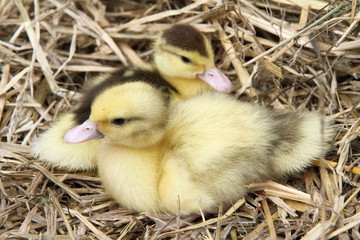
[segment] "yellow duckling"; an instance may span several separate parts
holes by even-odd
[[[97,140],[93,140],[85,143],[73,144],[64,143],[63,138],[66,131],[86,120],[89,116],[90,110],[89,100],[93,97],[92,92],[94,91],[105,82],[112,82],[114,79],[122,82],[124,75],[129,75],[133,71],[145,69],[157,72],[173,87],[170,95],[172,99],[184,99],[201,92],[213,89],[224,92],[229,92],[231,89],[231,81],[214,66],[214,57],[210,42],[202,33],[190,25],[178,24],[163,32],[155,43],[154,65],[147,65],[140,68],[138,67],[118,70],[108,75],[103,75],[93,81],[83,88],[81,100],[72,112],[66,113],[49,129],[39,136],[33,147],[33,151],[43,161],[51,163],[54,167],[70,170],[86,170],[95,168],[95,151]],[[135,96],[139,95],[134,92]]]
[[[154,54],[154,63],[157,70],[163,78],[178,90],[182,98],[193,96],[202,91],[208,91],[212,88],[222,92],[230,92],[232,87],[229,79],[214,66],[214,56],[212,47],[210,41],[200,32],[195,28],[190,25],[182,24],[177,24],[163,32],[154,44],[155,53]]]
[[[326,152],[327,144],[331,137],[331,132],[328,125],[322,126],[322,115],[310,112],[292,112],[271,110],[264,107],[239,101],[225,94],[214,92],[207,92],[182,101],[170,101],[169,96],[153,85],[142,81],[134,81],[111,85],[96,93],[91,105],[90,117],[82,124],[70,130],[65,137],[66,142],[76,143],[98,138],[99,143],[96,151],[97,165],[100,177],[108,193],[122,206],[140,212],[147,212],[152,214],[165,213],[186,215],[199,212],[199,208],[206,213],[216,212],[219,205],[230,206],[246,193],[246,184],[272,179],[303,170],[314,158],[323,156]],[[155,79],[160,77],[150,71],[147,76]]]

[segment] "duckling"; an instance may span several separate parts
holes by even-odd
[[[67,113],[62,117],[49,129],[39,136],[33,147],[33,152],[43,161],[48,162],[55,167],[70,170],[88,170],[96,168],[94,151],[97,140],[76,144],[76,145],[63,142],[63,138],[66,131],[86,120],[89,116],[90,108],[89,102],[93,97],[92,93],[96,91],[102,84],[111,82],[115,79],[124,80],[124,75],[131,75],[131,72],[147,70],[157,72],[172,86],[170,95],[173,100],[184,99],[204,91],[209,91],[213,89],[224,92],[229,92],[231,89],[231,83],[229,79],[216,68],[214,66],[214,57],[210,42],[200,31],[190,25],[181,24],[177,24],[166,30],[159,36],[154,45],[154,64],[149,64],[139,67],[132,67],[119,70],[107,75],[102,75],[84,86],[79,103],[71,112]],[[139,94],[134,93],[136,97]]]
[[[178,90],[182,98],[186,98],[195,95],[200,92],[204,91],[208,91],[212,88],[221,92],[230,92],[232,86],[230,80],[214,66],[214,56],[210,41],[201,32],[191,25],[183,24],[177,24],[162,32],[160,36],[155,42],[154,47],[155,51],[154,56],[154,63],[161,76]]]
[[[97,93],[92,101],[89,119],[66,134],[66,141],[73,143],[99,138],[96,153],[97,165],[100,178],[107,192],[121,205],[134,211],[155,214],[162,213],[187,215],[199,212],[199,208],[206,213],[216,213],[219,205],[230,206],[246,193],[246,184],[278,178],[301,171],[310,164],[314,158],[323,156],[327,149],[327,143],[333,135],[327,122],[323,126],[323,117],[317,113],[309,112],[294,112],[270,110],[264,107],[239,101],[225,94],[217,92],[206,92],[182,101],[172,101],[156,87],[143,81],[134,81],[112,85]]]

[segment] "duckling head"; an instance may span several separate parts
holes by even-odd
[[[155,65],[162,76],[173,85],[177,88],[176,83],[186,80],[200,81],[197,84],[202,85],[202,89],[209,85],[216,90],[224,92],[230,92],[232,86],[229,79],[215,67],[214,60],[214,56],[210,41],[199,31],[190,25],[182,24],[176,24],[162,33],[155,43],[154,48],[155,49],[154,58]]]
[[[164,130],[167,120],[167,113],[168,97],[153,86],[147,83],[140,81],[135,82],[130,82],[113,86],[105,90],[95,97],[92,103],[90,117],[82,124],[68,131],[64,137],[64,141],[70,143],[75,143],[82,142],[97,138],[103,138],[107,142],[113,144],[136,148],[146,147],[154,144],[161,140],[164,134]]]

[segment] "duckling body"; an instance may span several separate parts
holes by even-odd
[[[229,207],[246,194],[246,184],[265,181],[271,179],[275,180],[302,171],[311,164],[312,160],[325,154],[328,142],[332,134],[328,124],[324,122],[325,133],[321,132],[323,121],[323,117],[317,113],[309,112],[293,112],[268,109],[264,107],[248,103],[238,101],[222,94],[214,93],[206,93],[175,104],[170,114],[166,132],[167,145],[162,168],[162,178],[159,182],[159,194],[162,207],[173,213],[178,209],[178,197],[182,205],[180,206],[181,212],[187,214],[197,212],[200,205],[204,212],[211,212],[216,213],[220,202],[225,207]]]
[[[115,79],[122,81],[134,71],[149,71],[155,74],[159,73],[174,89],[170,93],[171,100],[182,100],[205,91],[211,91],[214,89],[220,91],[227,92],[231,90],[231,82],[218,70],[214,66],[214,57],[210,42],[205,36],[193,27],[189,25],[178,24],[161,33],[154,45],[155,52],[153,65],[149,64],[144,66],[138,67],[125,68],[107,75],[103,75],[86,84],[82,91],[82,96],[73,110],[64,117],[61,118],[49,129],[45,133],[41,134],[33,147],[34,153],[43,161],[48,162],[57,167],[69,170],[87,170],[96,168],[94,150],[98,141],[97,139],[79,144],[70,144],[64,142],[63,137],[67,131],[86,120],[89,116],[91,100],[96,92],[108,83],[112,84]],[[138,79],[146,80],[146,76]],[[134,92],[135,97],[138,94]]]
[[[199,212],[199,208],[208,213],[216,212],[220,203],[228,207],[246,194],[246,184],[282,177],[303,170],[315,157],[320,157],[325,153],[327,144],[332,135],[326,122],[324,126],[325,130],[322,134],[322,116],[316,113],[278,111],[239,101],[223,94],[214,92],[207,92],[183,101],[171,101],[155,88],[143,82],[134,82],[112,87],[99,94],[92,103],[89,122],[76,128],[94,129],[103,135],[97,153],[97,164],[101,180],[109,194],[123,206],[140,212],[161,213],[180,213],[184,215]],[[134,99],[131,91],[142,92],[141,97]],[[109,105],[109,99],[114,99],[115,95],[122,95]],[[81,141],[92,139],[86,138]]]

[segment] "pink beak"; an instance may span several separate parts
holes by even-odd
[[[101,133],[97,131],[95,122],[92,122],[88,119],[83,123],[67,131],[65,135],[64,136],[64,142],[69,143],[79,143],[84,142],[89,140],[104,137]]]
[[[220,91],[221,92],[226,92],[226,93],[231,91],[232,87],[231,81],[217,68],[216,67],[208,68],[207,66],[205,73],[201,75],[198,75],[198,77],[207,83],[216,90]]]

